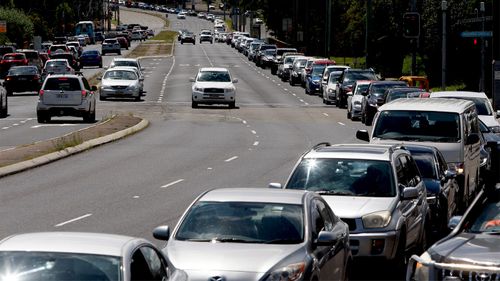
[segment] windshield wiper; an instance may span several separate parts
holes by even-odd
[[[299,239],[277,239],[275,240],[266,241],[265,244],[295,244],[300,243],[303,241]]]
[[[348,196],[355,195],[354,193],[350,191],[340,190],[322,190],[320,191],[315,191],[320,195],[341,195]]]
[[[224,242],[237,243],[262,243],[262,241],[258,240],[257,241],[253,240],[249,240],[238,238],[233,237],[225,238],[221,238],[215,237],[211,240],[208,241],[212,241],[219,242],[226,243]]]

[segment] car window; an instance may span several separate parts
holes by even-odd
[[[82,77],[82,81],[85,89],[90,90],[91,90],[91,88],[86,78]]]
[[[414,159],[416,163],[422,177],[426,178],[437,179],[436,168],[435,170],[436,164],[435,160],[432,154],[422,153],[419,154],[412,152],[413,159]]]
[[[13,67],[9,69],[8,75],[33,75],[38,74],[38,71],[36,67]]]
[[[205,202],[201,201],[194,204],[187,213],[185,217],[180,223],[179,229],[175,235],[175,239],[180,240],[198,242],[207,242],[220,240],[225,242],[248,243],[293,244],[297,244],[302,242],[304,238],[304,217],[302,205],[264,202]]]
[[[356,89],[354,95],[360,95],[365,91],[368,89],[369,85],[370,84],[358,84],[355,89]]]
[[[500,233],[500,202],[497,200],[491,200],[490,202],[486,202],[485,206],[480,210],[478,214],[473,220],[470,228],[465,227],[467,232],[480,233],[486,232],[489,233]]]
[[[371,71],[347,71],[347,72],[343,77],[343,81],[346,82],[361,80],[377,80],[375,74]]]
[[[156,251],[149,247],[145,246],[135,251],[132,257],[131,270],[131,280],[156,280],[161,281],[167,279],[167,273],[165,269],[165,263]]]
[[[80,91],[81,89],[80,85],[79,80],[75,78],[60,77],[58,78],[48,78],[44,87],[44,90],[51,90],[60,91],[58,90],[67,91]]]
[[[198,77],[197,81],[204,82],[231,82],[230,76],[228,72],[222,71],[201,71],[198,76]]]
[[[414,160],[408,156],[404,156],[405,159],[406,157],[406,161],[407,165],[402,167],[406,175],[405,176],[408,180],[408,186],[415,187],[421,182],[420,174],[418,169]]]
[[[286,187],[289,189],[299,189],[334,195],[364,196],[377,197],[393,197],[396,193],[392,176],[392,168],[390,163],[385,161],[362,159],[303,159],[294,170]]]
[[[461,139],[460,124],[460,117],[457,113],[443,112],[431,112],[396,110],[387,110],[380,113],[375,125],[373,137],[382,139],[409,140],[429,141],[438,142],[456,142]]]

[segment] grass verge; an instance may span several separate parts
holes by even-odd
[[[365,57],[331,57],[330,59],[334,60],[338,65],[346,65],[355,68],[364,68],[365,64]]]

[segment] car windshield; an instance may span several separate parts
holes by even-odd
[[[338,80],[342,74],[342,71],[332,71],[329,75],[329,82],[330,84],[334,84],[337,83]]]
[[[19,251],[5,251],[0,253],[0,280],[9,280],[30,281],[41,280],[64,281],[89,280],[104,280],[109,281],[122,279],[121,268],[122,266],[120,257],[86,254],[64,253],[41,252]]]
[[[68,66],[67,65],[67,63],[68,62],[60,60],[62,61],[51,61],[47,62],[46,67],[47,68],[64,67]]]
[[[493,115],[493,112],[489,104],[489,102],[487,99],[483,98],[474,98],[464,97],[460,99],[462,99],[469,100],[473,102],[474,102],[477,112],[478,115]]]
[[[193,205],[181,223],[178,231],[174,237],[178,240],[184,240],[200,242],[223,242],[246,243],[289,244],[296,244],[301,243],[304,239],[304,218],[303,209],[301,205],[275,203],[247,202],[205,202],[201,201]]]
[[[374,160],[358,159],[303,159],[294,171],[286,187],[288,189],[299,189],[313,191],[317,192],[323,195],[337,195],[358,196],[381,197],[394,197],[396,192],[392,175],[392,168],[390,162]]]
[[[267,56],[272,56],[276,54],[276,50],[274,49],[268,49],[264,51],[264,54]]]
[[[377,79],[373,71],[348,71],[344,78],[345,83],[346,82],[350,82],[360,80],[377,80]]]
[[[288,56],[284,59],[284,63],[286,64],[290,64],[293,63],[296,57],[292,56]]]
[[[33,75],[38,74],[37,68],[35,67],[14,67],[9,69],[8,75]]]
[[[98,51],[90,50],[88,51],[84,51],[82,54],[82,56],[91,55],[98,55]]]
[[[198,76],[198,77],[197,81],[202,82],[231,82],[230,76],[228,72],[224,71],[202,71]]]
[[[500,233],[500,201],[496,200],[490,200],[486,205],[482,207],[479,214],[475,219],[472,224],[468,232],[479,233]]]
[[[306,64],[307,60],[308,59],[298,59],[294,60],[294,67],[297,68],[304,68]]]
[[[377,96],[383,95],[388,88],[390,88],[398,86],[405,86],[405,84],[399,84],[401,85],[396,84],[382,83],[375,83],[377,84],[372,84],[371,91],[370,89],[370,94],[379,95]]]
[[[120,80],[137,80],[138,78],[136,74],[132,71],[118,70],[109,70],[111,71],[107,71],[104,76],[103,79]]]
[[[423,178],[433,179],[437,179],[437,176],[435,166],[436,164],[433,156],[429,154],[425,153],[420,153],[414,152],[412,151],[411,153]]]
[[[369,86],[369,84],[360,84],[362,85],[357,85],[356,89],[354,94],[357,95],[361,95],[362,93],[363,92],[367,90]]]
[[[318,75],[316,76],[321,76],[321,75],[323,72],[326,66],[325,64],[316,64],[318,65],[313,65],[312,70],[312,74],[313,76]]]
[[[411,111],[412,110],[405,111],[387,110],[381,112],[375,126],[373,137],[383,139],[389,139],[407,141],[426,141],[452,143],[460,141],[461,137],[460,126],[460,116],[456,113],[443,112]]]

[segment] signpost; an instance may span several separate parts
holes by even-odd
[[[475,37],[480,38],[491,37],[493,36],[493,32],[491,31],[463,31],[465,32],[461,32],[460,36],[464,38],[468,38],[470,37],[474,38]]]

